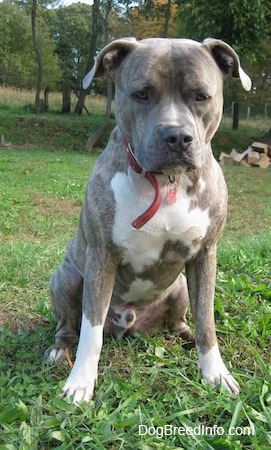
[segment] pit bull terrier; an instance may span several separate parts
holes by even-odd
[[[188,341],[194,339],[185,317],[189,301],[195,326],[195,342],[198,352],[198,361],[202,377],[213,384],[219,383],[230,392],[238,395],[239,385],[229,373],[221,357],[216,338],[213,307],[216,266],[216,244],[224,225],[227,206],[227,190],[220,167],[213,157],[210,142],[221,120],[223,101],[223,78],[229,74],[240,80],[245,90],[250,90],[251,82],[240,66],[238,56],[230,46],[220,40],[208,39],[201,43],[184,39],[149,39],[137,41],[133,37],[114,41],[105,47],[97,56],[94,67],[85,77],[83,85],[86,89],[94,77],[109,76],[115,81],[115,113],[117,124],[104,151],[99,158],[89,178],[77,233],[68,244],[63,261],[53,274],[50,282],[51,304],[58,321],[55,344],[50,351],[50,359],[57,362],[65,356],[69,359],[72,346],[79,340],[75,362],[63,390],[63,396],[72,397],[75,402],[92,399],[104,334],[117,337],[136,332],[155,332],[164,327]],[[185,267],[186,279],[181,272]]]

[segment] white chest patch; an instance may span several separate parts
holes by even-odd
[[[197,207],[192,209],[189,207],[195,198],[194,196],[188,196],[185,189],[179,185],[177,188],[177,198],[175,203],[171,204],[167,204],[167,186],[161,187],[161,193],[162,199],[160,207],[154,216],[139,231],[130,224],[150,206],[154,197],[154,190],[147,180],[136,175],[138,183],[135,183],[131,176],[121,172],[117,172],[111,181],[111,185],[116,203],[115,221],[113,227],[113,239],[114,243],[122,248],[124,252],[122,264],[130,263],[136,273],[142,272],[145,266],[148,266],[157,261],[167,240],[174,242],[180,241],[193,250],[193,241],[203,239],[206,234],[210,222],[209,213],[209,209],[203,210]],[[203,181],[200,188],[204,190],[204,183]]]

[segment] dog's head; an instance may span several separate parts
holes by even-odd
[[[85,77],[83,83],[84,89],[89,86],[93,78],[102,76],[106,73],[115,80],[115,115],[122,134],[131,143],[136,158],[141,166],[148,171],[159,171],[170,174],[177,173],[183,169],[193,169],[202,167],[206,157],[206,153],[210,148],[208,144],[216,131],[221,119],[223,104],[223,78],[228,75],[239,78],[245,90],[249,91],[251,87],[250,79],[241,68],[238,56],[228,44],[216,39],[207,39],[201,43],[184,39],[148,39],[139,41],[131,37],[114,41],[108,45],[98,54],[93,68]]]

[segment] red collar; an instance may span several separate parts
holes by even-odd
[[[153,187],[155,192],[155,196],[153,201],[149,208],[136,219],[132,222],[132,226],[137,229],[139,229],[147,223],[155,214],[159,208],[161,203],[161,195],[157,180],[154,175],[155,172],[144,171],[144,169],[140,166],[135,157],[132,150],[130,143],[123,137],[122,138],[127,151],[127,156],[130,167],[137,173],[145,175],[144,176],[150,183]]]

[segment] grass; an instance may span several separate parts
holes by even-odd
[[[66,242],[75,233],[87,176],[98,156],[81,152],[57,151],[49,133],[47,145],[42,131],[35,141],[0,151],[0,181],[1,197],[0,242],[1,259],[0,272],[0,344],[1,350],[0,373],[0,450],[69,449],[138,449],[142,450],[159,449],[228,449],[267,450],[271,444],[271,372],[270,355],[271,309],[270,257],[271,253],[270,227],[271,196],[270,171],[233,166],[224,168],[229,190],[229,213],[228,222],[218,248],[218,267],[215,304],[216,325],[221,349],[228,366],[242,386],[242,391],[238,399],[218,388],[212,389],[198,377],[196,365],[196,351],[183,351],[178,339],[161,334],[154,337],[138,336],[120,341],[105,340],[99,368],[99,381],[91,404],[72,405],[66,400],[58,397],[68,372],[67,367],[46,366],[42,357],[54,339],[55,321],[50,311],[48,293],[48,280],[53,270],[62,259]],[[139,424],[147,426],[150,433],[139,435]],[[74,118],[66,118],[66,123],[77,123],[80,129],[80,121]],[[79,139],[70,135],[71,148]],[[255,129],[250,129],[247,139],[255,133]]]
[[[68,115],[61,115],[61,93],[54,92],[50,93],[50,112],[38,115],[32,113],[35,93],[32,91],[28,91],[2,87],[0,85],[0,137],[4,134],[6,142],[12,142],[12,148],[38,149],[36,148],[55,150],[84,152],[87,138],[97,129],[102,121],[102,114],[104,114],[106,104],[105,97],[88,95],[86,98],[85,105],[89,113],[87,115],[84,109],[81,117],[77,117],[72,114]],[[112,119],[109,125],[108,132],[103,135],[96,145],[96,151],[102,150],[105,146],[110,132],[114,125],[114,120]],[[72,112],[76,103],[76,97],[73,93],[72,100]]]
[[[55,323],[49,309],[47,285],[50,274],[62,257],[65,243],[75,230],[86,178],[96,157],[91,155],[22,150],[18,151],[1,150],[2,231],[1,240],[1,333],[2,359],[0,365],[0,421],[2,425],[0,448],[11,449],[53,448],[66,449],[134,449],[190,448],[201,449],[260,449],[269,448],[271,441],[270,405],[271,401],[270,353],[269,342],[271,329],[270,308],[271,289],[270,280],[270,172],[236,167],[227,168],[225,173],[230,189],[230,211],[229,222],[220,245],[216,299],[216,314],[218,335],[225,359],[242,386],[242,395],[237,399],[219,389],[212,390],[197,376],[195,351],[183,352],[178,341],[159,334],[154,339],[142,336],[120,342],[107,341],[104,346],[99,371],[100,377],[94,400],[91,405],[74,406],[57,397],[68,371],[64,368],[48,367],[42,363],[43,354],[53,341]],[[139,424],[156,428],[158,435],[165,425],[178,427],[219,426],[227,432],[232,425],[240,432],[248,426],[255,426],[255,435],[227,436],[185,435],[157,436],[152,435],[138,436]],[[250,206],[244,215],[244,206],[253,201],[261,215],[256,215]]]

